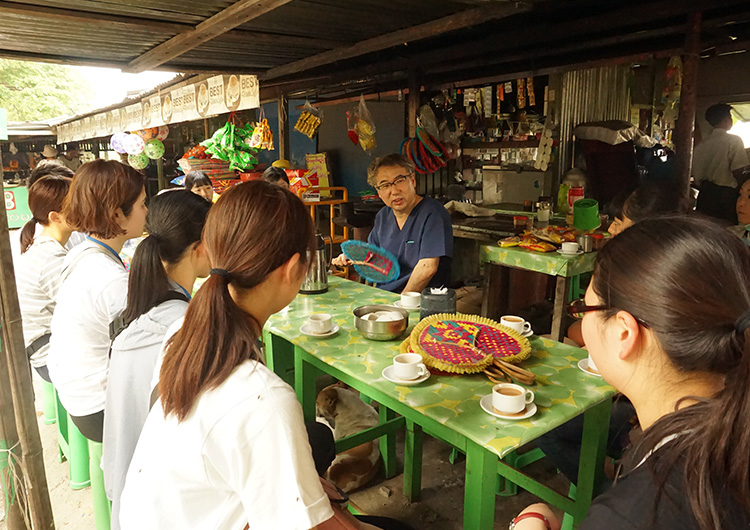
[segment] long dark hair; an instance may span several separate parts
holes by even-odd
[[[620,218],[626,217],[634,223],[647,219],[659,216],[673,214],[671,215],[686,213],[687,210],[683,193],[668,183],[648,182],[638,187],[627,197],[622,207]]]
[[[211,180],[205,172],[198,170],[187,172],[185,177],[184,186],[187,191],[192,190],[193,187],[210,186],[212,185]]]
[[[236,366],[248,359],[258,359],[257,341],[261,325],[236,305],[229,293],[229,285],[238,290],[247,290],[258,286],[273,272],[298,253],[303,265],[307,263],[307,252],[312,246],[313,230],[311,217],[302,202],[290,192],[280,187],[259,180],[238,185],[227,190],[209,212],[203,235],[203,241],[212,267],[227,270],[229,275],[212,274],[196,294],[189,306],[181,329],[173,338],[165,355],[160,374],[160,395],[165,415],[173,412],[180,421],[188,415],[200,391],[217,387],[228,378]]]
[[[724,376],[725,387],[714,396],[664,416],[645,431],[642,439],[632,450],[625,467],[633,467],[667,435],[688,432],[672,441],[646,461],[663,485],[674,466],[682,466],[684,491],[701,530],[727,529],[726,494],[750,518],[750,366],[750,252],[738,238],[708,219],[681,217],[644,220],[629,228],[605,246],[598,256],[592,289],[610,309],[606,316],[612,316],[619,310],[627,311],[650,328],[672,364],[683,373],[702,372]]]
[[[25,253],[33,243],[37,223],[47,227],[49,223],[49,213],[54,212],[61,212],[64,200],[70,188],[72,179],[64,176],[49,175],[34,182],[30,187],[28,193],[28,204],[33,218],[27,222],[22,229],[20,237],[21,252]]]
[[[151,200],[145,228],[148,235],[137,247],[131,262],[128,289],[127,306],[122,316],[126,325],[148,311],[164,299],[170,288],[169,279],[163,263],[174,264],[178,263],[185,253],[200,242],[202,230],[211,204],[200,196],[184,190],[173,190],[156,196]]]

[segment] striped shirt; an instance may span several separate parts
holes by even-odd
[[[58,291],[61,284],[61,273],[67,250],[57,241],[50,236],[40,235],[34,239],[33,243],[29,250],[20,257],[16,271],[17,287],[23,323],[24,340],[27,347],[35,340],[50,331],[52,316],[55,308]],[[44,367],[46,363],[49,343],[35,353],[31,358],[31,365],[35,367]]]

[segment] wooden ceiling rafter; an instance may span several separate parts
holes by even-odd
[[[297,61],[271,69],[262,76],[261,80],[268,80],[306,71],[340,61],[357,57],[389,48],[432,37],[448,32],[462,29],[486,22],[503,18],[531,10],[530,4],[521,2],[496,2],[489,5],[471,9],[442,18],[361,41],[353,45],[328,51]]]
[[[293,0],[240,0],[197,25],[194,29],[180,33],[129,62],[122,71],[132,73],[138,73],[153,69],[210,40],[254,19],[270,12],[288,3]]]

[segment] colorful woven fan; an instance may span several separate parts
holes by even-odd
[[[352,261],[355,269],[361,276],[368,280],[378,283],[385,283],[393,280],[399,277],[400,273],[400,267],[397,258],[385,249],[360,241],[352,240],[341,243],[341,247],[342,251],[348,259]]]
[[[410,345],[413,351],[420,353],[423,357],[425,364],[443,371],[459,373],[473,373],[482,371],[492,363],[495,358],[514,364],[529,357],[531,349],[529,342],[518,333],[490,319],[473,315],[453,314],[437,314],[424,319],[415,327],[410,336]]]

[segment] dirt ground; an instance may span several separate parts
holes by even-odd
[[[402,493],[403,474],[386,481],[381,475],[368,487],[351,494],[352,501],[366,513],[394,517],[410,524],[415,530],[439,528],[443,530],[458,530],[462,528],[465,462],[461,459],[453,465],[449,461],[451,447],[425,435],[423,450],[422,495],[419,501],[410,504]],[[44,452],[45,465],[56,527],[62,529],[95,530],[91,492],[90,488],[74,491],[69,487],[67,463],[60,463],[57,456],[56,426],[44,424],[41,412],[41,404],[38,403],[39,426]],[[522,509],[539,499],[522,490],[513,497],[497,496],[495,526],[499,529],[507,528],[508,522]],[[543,460],[530,466],[525,470],[533,476],[541,478],[560,492],[567,491],[568,482]],[[400,435],[397,446],[397,456],[400,467],[403,462],[403,436]],[[4,519],[0,524],[0,530],[6,530]]]

